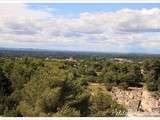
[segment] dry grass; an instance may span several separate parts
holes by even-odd
[[[97,94],[97,90],[98,92],[99,90],[104,93],[108,92],[106,89],[105,85],[101,83],[89,83],[88,88],[88,90],[91,94],[92,95],[94,96],[96,92]]]

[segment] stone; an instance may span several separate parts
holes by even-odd
[[[153,97],[149,91],[144,88],[139,88],[133,87],[128,90],[129,91],[125,90],[122,90],[118,88],[114,87],[116,88],[112,89],[111,94],[116,101],[121,104],[126,106],[128,109],[128,115],[126,116],[160,116],[160,99],[158,100],[157,100]]]

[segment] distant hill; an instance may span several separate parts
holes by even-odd
[[[116,58],[114,57],[119,58],[136,59],[142,59],[148,57],[153,57],[160,58],[160,54],[151,54],[129,53],[113,53],[97,52],[92,52],[84,51],[86,52],[76,51],[68,51],[52,50],[41,49],[25,48],[0,48],[0,56],[3,57],[19,57],[28,55],[29,56],[44,58],[48,57],[51,58],[63,58],[61,59],[72,57],[76,59],[81,58],[81,59],[90,58],[103,59]]]

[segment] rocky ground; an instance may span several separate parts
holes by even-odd
[[[122,104],[128,109],[128,113],[127,116],[132,116],[142,117],[146,116],[153,117],[157,116],[160,117],[160,97],[157,98],[153,97],[153,93],[148,91],[145,87],[137,88],[139,87],[129,87],[128,90],[124,90],[120,89],[117,87],[113,87],[111,91],[107,91],[104,84],[94,83],[90,83],[89,88],[90,92],[93,94],[99,89],[103,91],[103,92],[107,92],[111,94],[112,98],[118,102],[118,103]]]
[[[147,90],[143,87],[141,88],[131,87],[127,90],[122,90],[116,87],[114,87],[110,93],[114,99],[120,103],[121,104],[125,105],[128,109],[128,115],[126,116],[160,116],[160,99],[155,99],[152,95],[152,93]]]

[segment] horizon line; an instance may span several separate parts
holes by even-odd
[[[79,52],[88,53],[86,52],[91,53],[97,53],[112,54],[136,54],[151,55],[160,55],[160,53],[151,53],[147,52],[149,53],[143,52],[116,52],[102,51],[93,51],[87,50],[89,51],[85,50],[66,50],[68,49],[64,50],[62,50],[58,49],[60,50],[56,49],[48,49],[34,48],[21,48],[7,47],[0,47],[0,51],[3,50],[16,50],[23,51],[27,50],[34,51],[41,51],[52,52],[56,51],[57,52]]]

